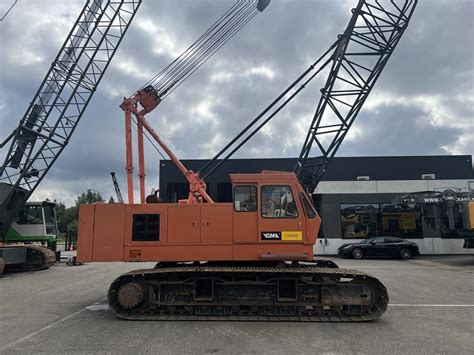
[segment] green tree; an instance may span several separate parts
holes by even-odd
[[[108,204],[114,204],[115,202],[114,197],[113,199],[112,195],[108,201]]]
[[[64,203],[58,202],[60,203],[56,203],[55,209],[56,211],[56,215],[58,227],[58,231],[60,236],[63,236],[67,229],[67,226],[69,222],[66,221],[66,207]]]
[[[100,192],[93,191],[89,189],[88,188],[87,192],[83,192],[80,196],[79,195],[76,201],[76,205],[78,208],[79,204],[88,204],[97,203],[97,202],[101,203],[105,202],[100,193]]]
[[[68,230],[75,231],[77,230],[77,224],[79,216],[79,205],[81,204],[104,203],[104,200],[99,192],[95,192],[91,190],[87,190],[87,192],[83,192],[77,198],[74,206],[67,208],[64,203],[57,203],[56,207],[56,211],[58,222],[58,230],[63,237]]]

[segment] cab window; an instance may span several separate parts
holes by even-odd
[[[262,217],[267,218],[296,218],[298,215],[296,204],[290,186],[283,185],[281,186],[262,186],[261,191],[262,210],[261,213]]]
[[[37,205],[26,205],[24,209],[19,211],[19,214],[17,215],[16,222],[19,224],[43,224],[43,219],[42,210],[41,206]]]
[[[311,219],[315,217],[316,215],[316,213],[313,207],[304,193],[301,192],[300,195],[302,203],[306,216],[306,217]]]
[[[55,224],[55,214],[54,207],[52,206],[46,206],[42,209],[44,210],[45,222],[47,224]]]
[[[256,186],[252,185],[246,186],[236,186],[234,189],[234,207],[235,211],[240,212],[255,212],[257,209],[257,201],[256,197],[257,195],[256,191]]]

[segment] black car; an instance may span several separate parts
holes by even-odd
[[[404,259],[408,259],[411,257],[420,255],[419,249],[416,243],[398,238],[392,237],[371,237],[355,243],[345,244],[338,249],[338,255],[346,257],[351,257],[356,259],[360,259],[363,257],[398,257]]]

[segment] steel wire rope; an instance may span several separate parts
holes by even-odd
[[[257,12],[257,10],[247,6],[243,8],[233,16],[232,21],[228,22],[211,36],[198,48],[187,58],[175,68],[173,68],[168,77],[159,83],[160,87],[155,87],[158,91],[164,88],[165,90],[175,83],[179,81],[197,66],[208,56],[215,52],[215,49],[229,40],[237,31],[234,31],[235,28],[241,29],[247,21],[246,20],[251,18],[253,11]]]
[[[237,11],[240,11],[240,9],[245,2],[241,2],[239,1],[230,9],[212,26],[196,41],[174,61],[162,71],[160,75],[155,77],[150,84],[155,87],[162,86],[163,82],[168,80],[176,70],[182,66],[188,59],[189,57],[193,55],[202,43],[208,40],[208,38],[214,36],[215,32],[219,32],[219,27],[223,27],[227,22],[229,22],[228,18]]]
[[[229,12],[233,11],[233,10],[241,1],[239,0],[229,9],[221,17],[205,32],[198,38],[198,40],[185,50],[181,55],[176,58],[169,64],[153,77],[145,84],[138,90],[140,90],[149,85],[153,82],[157,80],[157,78],[176,62],[181,59],[182,56],[205,37],[212,30],[221,22],[223,21]]]
[[[189,56],[192,56],[196,49],[209,35],[211,33],[226,20],[226,18],[238,9],[241,5],[237,6],[239,7],[234,6],[218,21],[209,29],[196,41],[185,51],[175,60],[169,65],[163,73],[161,77],[154,79],[150,85],[155,86],[153,87],[161,86],[163,81],[167,80],[177,68],[182,65],[182,63],[186,61]],[[210,35],[213,36],[214,34]]]
[[[185,51],[179,56],[176,58],[169,64],[157,74],[153,77],[145,84],[140,88],[140,90],[149,85],[153,82],[157,80],[157,78],[182,57],[188,51],[199,41],[206,36],[208,32],[212,30],[219,22],[223,20],[224,16],[229,12],[236,6],[237,6],[238,2],[233,5],[235,6],[232,7],[212,26],[194,43]]]
[[[220,48],[226,43],[244,26],[258,13],[255,0],[239,0],[217,21],[202,35],[176,59],[146,83],[142,88],[157,82],[155,89],[159,92],[158,83],[162,88],[171,85],[173,81],[180,81],[173,89],[166,93],[165,97],[177,88],[186,79],[202,65]],[[144,135],[148,141],[164,160],[168,160],[166,157],[151,139],[145,130]],[[132,117],[132,121],[135,123],[134,130],[137,131],[138,123],[136,119]]]
[[[230,16],[236,16],[231,14],[237,12],[238,14],[241,10],[241,5],[238,6],[240,7],[236,7],[226,15],[222,17],[222,21],[217,22],[207,33],[206,36],[203,36],[190,47],[188,53],[179,61],[175,63],[175,67],[170,69],[170,71],[163,76],[158,82],[155,82],[155,86],[160,85],[170,77],[173,73],[175,71],[187,61],[189,57],[194,55],[197,49],[198,50],[202,43],[204,43],[209,40],[209,36],[211,38],[223,28],[230,20],[226,19]]]
[[[201,179],[205,179],[224,163],[228,159],[262,128],[267,123],[304,89],[333,59],[333,54],[328,58],[307,80],[268,116],[262,121],[262,118],[278,104],[286,94],[307,76],[329,53],[333,49],[337,46],[343,37],[342,36],[322,55],[280,95],[251,122],[242,130],[218,153],[199,170],[199,173],[206,173]],[[242,138],[243,137],[243,140],[215,165],[216,160]],[[246,136],[244,137],[245,134],[260,122],[263,122]],[[211,167],[211,169],[206,172],[206,170]]]
[[[212,55],[224,45],[244,26],[259,12],[255,11],[252,15],[239,25],[240,26],[232,31],[224,41],[219,44],[215,47],[214,47],[212,51],[205,59],[198,63],[189,71],[183,77],[179,79],[178,83],[171,88],[163,97],[165,97],[172,93],[175,90],[189,77],[198,69],[209,59],[213,56]]]

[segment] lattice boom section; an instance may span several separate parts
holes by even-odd
[[[141,0],[108,1],[104,0],[89,0],[85,6],[62,47],[17,129],[4,163],[0,171],[0,181],[32,192],[67,144],[69,139],[96,89],[105,71],[139,7]]]
[[[321,90],[321,97],[298,161],[296,169],[300,180],[312,190],[316,185],[323,174],[329,162],[336,152],[356,117],[407,26],[417,2],[416,0],[404,0],[384,1],[375,0],[371,1],[360,1],[358,5],[353,11],[353,16],[338,46],[335,50],[332,57],[332,63],[325,86]],[[310,154],[321,158],[310,161],[306,160]]]

